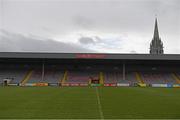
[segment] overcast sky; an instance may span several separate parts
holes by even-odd
[[[161,39],[164,44],[164,51],[168,54],[180,54],[180,0],[0,0],[0,51],[12,51],[25,52],[29,51],[38,52],[86,52],[109,53],[149,53],[149,45],[153,35],[155,16],[157,14],[158,21],[158,25]]]

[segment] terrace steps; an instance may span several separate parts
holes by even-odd
[[[33,74],[33,70],[29,70],[23,79],[20,83],[23,85],[25,85],[32,75]]]
[[[104,84],[104,73],[102,72],[101,71],[99,75],[100,77],[100,84]]]
[[[180,79],[178,75],[176,73],[172,73],[172,77],[175,79],[178,84],[180,84]]]
[[[62,84],[66,82],[68,74],[68,73],[67,69],[64,73],[62,80],[60,79],[59,83],[60,82]]]
[[[136,79],[138,82],[139,83],[144,84],[144,82],[142,78],[140,73],[139,72],[135,72]]]

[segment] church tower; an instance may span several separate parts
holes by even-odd
[[[163,48],[163,44],[160,37],[159,36],[158,28],[157,17],[155,20],[155,25],[153,38],[150,44],[150,54],[163,54],[164,52]]]

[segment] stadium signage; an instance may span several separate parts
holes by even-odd
[[[174,84],[173,87],[178,88],[180,88],[180,84]]]
[[[109,87],[114,87],[118,85],[115,83],[107,83],[105,84],[104,85],[104,86]]]
[[[27,83],[23,85],[21,83],[20,86],[35,86],[35,83]]]
[[[101,84],[93,84],[95,83],[91,84],[92,85],[90,86],[97,87],[101,86]]]
[[[166,84],[152,84],[152,87],[168,87],[168,85]]]
[[[81,83],[81,84],[78,85],[80,86],[87,86],[89,85],[85,83]]]
[[[67,83],[62,83],[61,86],[71,86]]]
[[[118,83],[117,86],[125,87],[129,87],[131,85],[128,83]]]
[[[59,84],[57,83],[49,83],[49,86],[59,86]]]
[[[48,86],[48,83],[35,83],[35,86]]]
[[[12,84],[8,84],[8,86],[18,86],[18,84],[16,83],[10,83]]]
[[[20,86],[48,86],[48,83],[25,83],[27,84],[22,85],[24,84],[20,84]]]
[[[88,84],[84,83],[63,83],[62,86],[88,86]]]
[[[77,83],[71,83],[68,85],[73,86],[79,86],[79,84]]]
[[[76,58],[83,59],[99,59],[106,58],[106,55],[104,54],[76,54]]]

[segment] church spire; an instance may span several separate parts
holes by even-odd
[[[156,17],[155,22],[154,33],[153,38],[150,45],[150,54],[163,54],[164,53],[163,48],[163,44],[159,36],[158,26],[157,19]]]
[[[157,19],[156,17],[155,22],[154,35],[153,39],[154,38],[159,38],[158,26]]]

